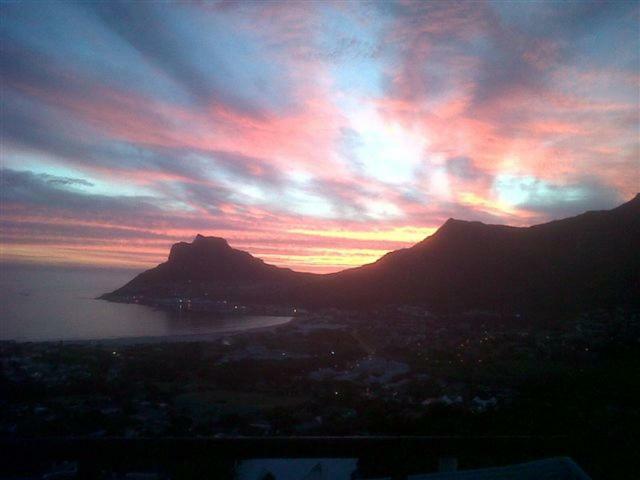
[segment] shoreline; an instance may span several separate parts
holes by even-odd
[[[32,344],[53,344],[76,345],[99,346],[128,346],[167,343],[182,343],[213,342],[225,337],[234,336],[249,333],[260,332],[281,327],[290,324],[297,317],[273,316],[268,317],[280,317],[287,320],[277,323],[253,327],[247,327],[239,330],[232,329],[206,333],[194,333],[163,335],[147,335],[124,337],[96,338],[92,339],[72,339],[28,340],[10,339],[0,340],[0,344],[5,343]]]

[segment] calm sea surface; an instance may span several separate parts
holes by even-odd
[[[135,272],[95,270],[41,269],[0,265],[0,340],[36,341],[55,340],[78,340],[144,337],[182,336],[240,331],[286,323],[290,317],[255,316],[233,317],[208,316],[192,317],[139,305],[110,303],[95,298],[124,284],[134,276]]]

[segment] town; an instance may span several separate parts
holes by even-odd
[[[452,315],[434,314],[418,307],[396,306],[364,313],[335,310],[299,313],[288,323],[278,327],[179,342],[152,340],[21,343],[0,343],[2,370],[0,381],[0,435],[7,437],[85,436],[96,437],[342,435],[561,434],[585,429],[611,433],[613,428],[635,422],[637,415],[640,323],[639,314],[623,310],[593,312],[580,315],[553,316],[501,315],[485,311]]]

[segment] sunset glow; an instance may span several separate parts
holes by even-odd
[[[231,245],[272,263],[303,271],[330,272],[374,261],[388,251],[409,246],[432,234],[448,217],[525,226],[594,209],[608,209],[630,198],[640,189],[640,10],[638,2],[267,2],[221,3],[160,2],[6,3],[1,4],[2,124],[0,242],[1,262],[146,268],[164,260],[172,243],[192,240],[197,233],[225,237]]]

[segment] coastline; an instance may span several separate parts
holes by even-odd
[[[222,338],[244,334],[262,332],[282,327],[290,324],[297,317],[291,316],[281,316],[283,322],[266,325],[251,327],[246,327],[242,329],[230,329],[207,333],[176,334],[170,335],[150,335],[122,337],[84,339],[61,339],[39,340],[1,340],[0,343],[39,344],[53,344],[99,346],[128,346],[148,344],[214,342]],[[277,316],[268,316],[276,319]]]

